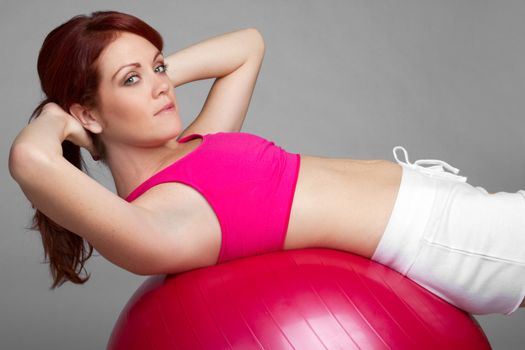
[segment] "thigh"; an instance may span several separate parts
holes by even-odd
[[[451,303],[470,313],[477,314],[499,313],[510,314],[518,308],[525,294],[525,226],[525,200],[521,193],[500,192],[490,195],[482,187],[474,187],[467,183],[458,183],[446,191],[438,194],[415,261],[407,272],[407,276],[419,284]]]
[[[467,183],[456,183],[451,187],[437,194],[433,209],[423,237],[425,243],[441,246],[450,249],[512,263],[525,264],[525,211],[525,197],[519,192],[514,193],[502,192],[491,194],[481,187],[474,187]]]

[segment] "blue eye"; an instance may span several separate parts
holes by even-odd
[[[128,83],[132,81],[130,80],[135,77],[139,77],[135,74],[129,77],[129,78],[125,80],[124,85],[131,85]]]
[[[156,68],[162,67],[162,72],[160,73],[165,73],[167,71],[168,65],[166,64],[161,64]]]

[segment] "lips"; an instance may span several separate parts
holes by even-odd
[[[153,115],[157,115],[165,111],[170,111],[174,109],[175,109],[174,103],[170,102],[163,107],[157,112]]]

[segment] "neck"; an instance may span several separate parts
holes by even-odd
[[[125,199],[130,193],[134,189],[144,181],[169,164],[178,150],[182,149],[184,144],[178,142],[175,138],[163,145],[158,147],[142,148],[124,145],[108,145],[106,149],[107,151],[107,165],[113,177],[118,196]]]

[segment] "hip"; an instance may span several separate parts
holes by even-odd
[[[525,192],[521,191],[514,193],[500,192],[491,194],[481,187],[468,184],[465,177],[454,175],[435,168],[430,170],[408,164],[403,166],[403,175],[398,197],[390,220],[372,259],[392,268],[451,303],[471,313],[479,314],[494,313],[510,314],[520,305],[525,293],[525,214]]]

